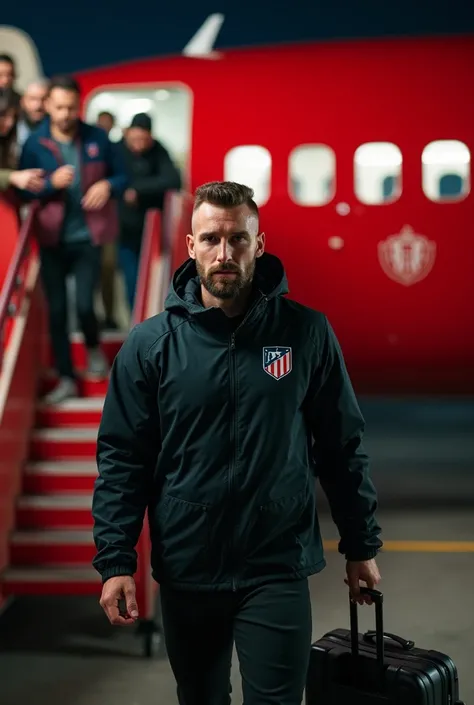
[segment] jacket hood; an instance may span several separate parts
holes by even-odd
[[[194,259],[188,258],[175,272],[173,276],[165,302],[165,310],[180,309],[190,314],[197,314],[206,310],[200,301],[200,283]],[[288,284],[283,265],[279,258],[268,253],[264,253],[256,262],[254,281],[256,288],[268,299],[288,294]]]

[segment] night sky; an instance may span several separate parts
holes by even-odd
[[[418,35],[474,32],[474,0],[452,0],[448,3],[436,0],[397,0],[392,2],[368,0],[331,0],[327,1],[295,0],[285,5],[277,0],[242,0],[231,2],[186,1],[169,3],[145,0],[139,2],[87,0],[65,4],[58,12],[59,3],[46,0],[42,2],[5,0],[2,4],[1,23],[23,29],[32,37],[38,47],[46,75],[60,71],[67,72],[110,64],[129,59],[179,53],[210,13],[221,12],[226,16],[215,47],[220,48],[310,40],[358,37]]]

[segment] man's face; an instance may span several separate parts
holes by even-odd
[[[15,78],[13,65],[9,62],[4,61],[0,61],[0,89],[9,89],[13,87],[14,80]]]
[[[264,234],[259,232],[258,216],[245,205],[231,208],[218,207],[204,202],[193,215],[192,224],[193,233],[186,238],[190,257],[195,259],[197,270],[204,288],[214,297],[221,300],[233,299],[252,282],[257,258],[264,253]]]
[[[133,152],[137,154],[141,154],[150,148],[153,139],[150,132],[139,127],[131,127],[126,130],[125,135],[125,141],[128,148]]]
[[[79,117],[80,103],[79,95],[75,91],[58,88],[53,88],[49,94],[45,102],[45,108],[51,119],[51,123],[62,132],[67,134],[73,130]]]
[[[40,122],[43,118],[45,114],[45,107],[44,105],[47,92],[46,87],[39,85],[30,85],[21,100],[22,107],[30,121],[34,123]]]
[[[98,117],[97,123],[101,128],[105,130],[108,135],[114,126],[114,121],[112,117],[107,114],[103,114]]]

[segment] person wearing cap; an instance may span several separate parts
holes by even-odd
[[[142,238],[146,213],[149,208],[162,209],[166,191],[181,188],[181,175],[166,149],[152,134],[152,120],[148,114],[140,113],[133,117],[129,128],[125,131],[123,139],[118,145],[127,169],[130,184],[119,203],[119,246],[118,259],[124,278],[129,306],[133,311]]]

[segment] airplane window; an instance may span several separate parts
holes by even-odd
[[[116,123],[109,134],[111,141],[117,142],[122,138],[123,132],[129,125],[134,115],[143,112],[149,114],[152,119],[152,126],[153,136],[160,141],[169,152],[176,165],[181,169],[185,184],[188,178],[188,167],[191,143],[192,97],[191,91],[181,86],[164,85],[151,88],[141,89],[130,86],[125,89],[115,89],[111,87],[93,95],[86,105],[85,118],[87,122],[94,124],[99,114],[105,110],[115,115]]]
[[[437,202],[452,202],[464,199],[470,191],[470,151],[464,143],[456,140],[440,140],[428,144],[424,149],[422,155],[422,181],[424,194],[431,200]]]
[[[307,206],[321,206],[330,202],[335,194],[335,178],[336,162],[335,155],[332,149],[325,145],[319,144],[307,144],[296,147],[289,156],[289,193],[293,201],[300,205]]]
[[[402,153],[396,145],[388,142],[374,142],[360,145],[355,153],[354,162],[354,186],[356,195],[359,201],[368,205],[379,205],[393,203],[401,196],[402,166]]]
[[[244,184],[254,189],[254,199],[258,206],[264,205],[268,201],[270,194],[271,164],[272,162],[270,153],[266,148],[256,145],[246,145],[232,148],[226,155],[224,159],[224,179]]]

